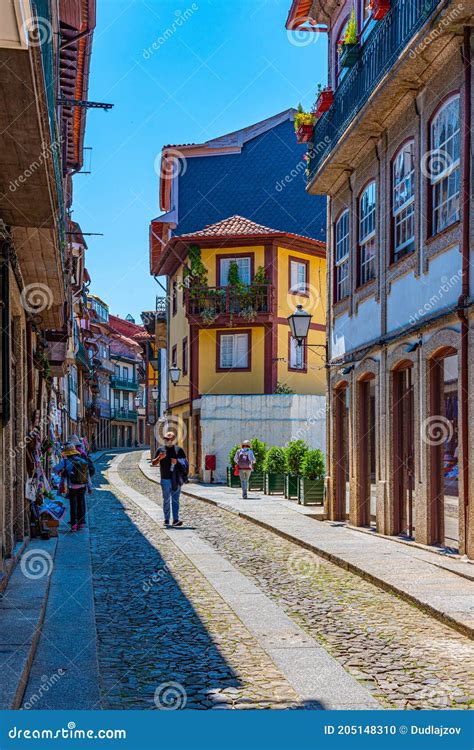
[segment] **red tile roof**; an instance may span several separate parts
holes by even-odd
[[[270,236],[280,236],[284,235],[310,241],[317,245],[324,247],[324,243],[316,240],[309,240],[309,238],[297,234],[285,232],[256,223],[244,217],[235,215],[221,221],[207,226],[203,229],[198,231],[180,235],[177,237],[184,239],[192,237],[232,237],[261,235]]]
[[[124,336],[133,340],[148,338],[148,334],[144,327],[144,326],[136,324],[132,322],[110,314],[109,317],[109,324],[112,329]]]

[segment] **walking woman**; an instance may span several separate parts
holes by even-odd
[[[241,445],[241,448],[237,450],[234,457],[234,461],[238,468],[242,491],[242,496],[245,500],[248,496],[249,480],[253,467],[256,462],[255,456],[251,448],[251,444],[250,440],[244,440]]]

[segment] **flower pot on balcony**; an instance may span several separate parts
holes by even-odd
[[[304,124],[300,125],[296,131],[296,135],[298,143],[306,143],[312,140],[314,128],[313,124]]]
[[[264,472],[264,493],[268,495],[277,494],[284,494],[285,475],[284,474],[269,472]]]
[[[375,20],[382,20],[386,16],[390,9],[391,5],[390,0],[372,0],[370,7],[372,14],[372,18]]]
[[[332,90],[328,88],[321,91],[317,100],[315,109],[315,113],[316,117],[320,117],[324,112],[328,111],[333,103],[334,99],[334,94]]]
[[[349,68],[353,66],[359,60],[360,52],[360,46],[358,42],[353,44],[343,44],[340,49],[339,63],[342,68]]]
[[[296,499],[298,496],[298,477],[295,475],[287,473],[285,476],[284,489],[284,494],[285,498],[290,499]]]
[[[324,479],[319,479],[315,480],[299,477],[298,480],[298,503],[304,505],[318,504],[322,506],[324,499]]]

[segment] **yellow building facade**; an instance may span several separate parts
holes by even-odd
[[[180,441],[188,454],[193,473],[202,474],[205,462],[202,447],[201,401],[204,396],[233,396],[325,395],[326,386],[323,348],[298,347],[291,337],[287,319],[299,303],[313,316],[307,343],[325,346],[326,334],[325,245],[319,241],[276,231],[239,217],[231,217],[199,232],[172,238],[154,261],[157,273],[167,275],[169,294],[168,327],[168,364],[179,376],[178,383],[169,383],[168,402],[169,423],[178,431]]]

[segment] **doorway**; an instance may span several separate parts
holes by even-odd
[[[412,539],[415,533],[414,510],[414,442],[415,438],[414,425],[414,408],[413,367],[411,361],[399,367],[392,375],[393,380],[392,401],[393,458],[393,534],[402,536]]]
[[[333,520],[345,520],[348,511],[349,495],[349,387],[345,384],[337,388],[334,393],[335,447],[334,490],[334,507],[331,516]]]
[[[358,442],[357,449],[358,471],[358,505],[355,515],[355,523],[359,526],[370,526],[372,520],[376,514],[376,426],[375,403],[375,377],[371,376],[357,382],[359,407],[358,412]]]

